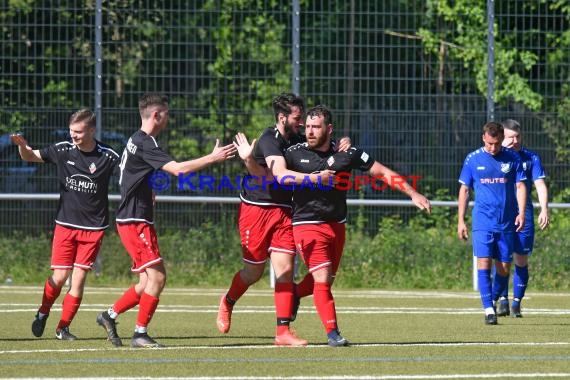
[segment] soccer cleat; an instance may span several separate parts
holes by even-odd
[[[57,339],[67,341],[73,341],[77,339],[78,338],[74,335],[70,333],[68,325],[60,329],[56,330],[56,334],[55,335]]]
[[[218,330],[222,333],[228,333],[230,329],[231,323],[231,318],[233,307],[227,304],[226,300],[226,296],[227,295],[223,294],[220,299],[219,308],[216,322]]]
[[[337,347],[348,346],[349,344],[348,340],[341,336],[339,332],[335,330],[334,330],[327,334],[328,340],[328,345],[332,347]]]
[[[485,316],[485,324],[488,325],[496,325],[498,324],[497,319],[497,315],[495,314],[490,314]]]
[[[510,314],[510,310],[508,301],[505,302],[501,301],[500,303],[499,301],[499,305],[496,316],[497,315],[499,317],[509,316]]]
[[[31,328],[32,332],[35,337],[41,337],[43,334],[49,314],[45,315],[44,316],[40,318],[38,313],[37,312]]]
[[[112,346],[118,347],[122,346],[122,342],[120,338],[117,333],[116,326],[116,321],[110,317],[107,311],[105,311],[97,315],[96,322],[105,329],[107,335],[107,339],[114,345]]]
[[[518,318],[522,318],[521,310],[520,305],[512,305],[511,309],[512,313],[512,317]]]
[[[153,339],[146,333],[134,333],[134,334],[131,340],[131,346],[135,348],[158,348],[163,347],[162,345],[158,343]]]
[[[283,334],[276,335],[275,340],[275,345],[278,346],[306,346],[308,343],[308,341],[303,339],[298,338],[294,332],[290,330],[288,330],[282,333]]]
[[[298,310],[300,306],[300,297],[299,297],[295,294],[294,293],[293,305],[290,320],[291,322],[295,321],[297,316]]]

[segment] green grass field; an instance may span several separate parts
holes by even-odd
[[[236,304],[230,334],[220,335],[214,325],[221,289],[166,289],[149,330],[150,335],[167,347],[159,349],[131,349],[128,345],[137,315],[133,310],[119,317],[118,331],[127,346],[115,349],[105,338],[104,330],[95,323],[95,317],[119,296],[121,288],[87,288],[81,308],[70,329],[79,339],[70,343],[55,340],[54,330],[60,315],[61,295],[53,308],[43,338],[32,337],[30,326],[41,298],[41,287],[0,286],[0,377],[55,378],[81,377],[118,378],[232,378],[265,379],[289,378],[302,379],[392,379],[539,378],[543,377],[570,378],[570,298],[567,294],[529,293],[523,304],[523,318],[499,318],[499,326],[485,326],[478,292],[347,290],[334,291],[340,328],[344,336],[352,343],[350,347],[332,348],[326,345],[326,336],[314,308],[311,298],[303,299],[297,320],[292,324],[299,336],[309,340],[309,347],[273,347],[275,318],[272,293],[265,282],[252,289]]]

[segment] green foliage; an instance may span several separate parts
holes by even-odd
[[[356,226],[349,226],[341,267],[334,285],[341,288],[413,289],[434,289],[467,290],[472,287],[472,250],[470,242],[459,241],[456,235],[456,210],[437,206],[431,216],[421,212],[405,223],[399,216],[385,217],[380,221],[376,235],[363,234]],[[159,244],[167,270],[169,286],[209,286],[224,287],[228,285],[234,273],[242,267],[240,240],[237,230],[230,220],[218,225],[208,222],[187,231],[169,231],[159,234]],[[529,263],[532,277],[530,288],[534,290],[570,290],[570,280],[565,274],[570,271],[570,259],[566,253],[570,240],[567,232],[570,228],[570,210],[554,209],[551,214],[552,223],[548,230],[537,232],[535,249]],[[0,283],[10,276],[16,284],[41,284],[49,274],[50,240],[48,236],[33,237],[17,235],[0,238]],[[131,262],[118,237],[113,231],[104,238],[101,251],[102,269],[98,276],[89,276],[90,285],[112,285],[133,283],[135,276],[130,272]],[[566,190],[557,201],[566,202],[570,201],[570,190]],[[300,277],[306,273],[305,265],[300,264]]]
[[[486,3],[476,0],[461,0],[457,1],[441,0],[429,0],[427,4],[427,18],[424,27],[419,29],[418,34],[422,39],[426,53],[437,56],[440,62],[445,59],[456,60],[462,63],[464,67],[470,70],[476,79],[476,90],[483,95],[487,94],[487,76],[488,72],[487,59],[487,18]],[[542,108],[543,97],[537,90],[533,89],[527,79],[530,72],[538,63],[538,56],[534,53],[513,47],[509,36],[498,35],[496,26],[494,26],[495,32],[495,89],[494,100],[498,103],[504,103],[511,98],[532,110],[536,111]],[[452,65],[447,65],[445,69],[453,75]]]

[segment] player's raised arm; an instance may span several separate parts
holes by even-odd
[[[429,213],[431,213],[431,204],[427,197],[426,197],[420,193],[406,181],[405,177],[376,161],[374,163],[368,172],[371,177],[380,177],[383,181],[389,185],[391,189],[396,189],[410,197],[413,203],[420,209],[425,210]]]
[[[18,146],[19,153],[21,157],[24,161],[31,162],[44,162],[40,155],[39,150],[35,150],[31,148],[25,138],[20,134],[11,134],[10,138],[13,143]]]

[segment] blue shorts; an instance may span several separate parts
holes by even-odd
[[[515,248],[515,244],[516,232],[502,232],[480,231],[472,231],[473,253],[475,257],[482,258],[491,258],[501,262],[508,263],[512,262],[513,253]]]
[[[529,233],[525,232],[520,232],[516,234],[514,252],[521,255],[525,255],[530,256],[532,253],[534,242],[534,232]]]

